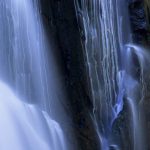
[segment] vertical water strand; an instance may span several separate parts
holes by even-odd
[[[14,29],[10,27],[9,23],[8,26],[11,30],[10,34],[12,31],[14,36],[12,44],[13,48],[12,53],[13,62],[11,68],[14,68],[13,75],[11,72],[12,80],[16,88],[16,93],[17,91],[18,95],[23,96],[26,100],[27,98],[30,103],[32,103],[31,98],[33,101],[33,97],[46,109],[46,105],[48,97],[47,82],[47,73],[45,70],[46,65],[45,54],[46,46],[45,42],[46,40],[44,36],[42,35],[44,34],[43,27],[41,21],[39,11],[41,10],[37,7],[39,6],[39,2],[35,0],[30,2],[29,0],[20,2],[16,0],[15,2],[13,1],[8,2],[7,7],[11,9],[7,11],[11,14],[12,20],[12,22]]]
[[[114,121],[123,108],[123,98],[124,92],[123,83],[123,79],[118,79],[119,73],[122,66],[122,62],[121,58],[124,45],[128,39],[128,35],[129,33],[127,29],[127,35],[122,34],[123,30],[123,20],[122,22],[123,16],[127,21],[127,9],[126,5],[124,1],[112,0],[101,0],[87,1],[81,0],[80,2],[76,0],[76,7],[77,11],[80,11],[82,17],[83,23],[83,27],[85,38],[85,42],[83,41],[86,51],[87,62],[89,69],[90,82],[92,91],[92,98],[94,106],[94,116],[98,129],[97,131],[100,133],[100,139],[102,143],[102,149],[109,149],[109,142],[111,134],[111,128]],[[124,3],[125,9],[121,8]],[[126,13],[124,17],[124,13]]]

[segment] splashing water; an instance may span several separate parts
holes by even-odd
[[[56,106],[58,99],[57,95],[60,95],[63,100],[64,97],[61,90],[61,83],[59,83],[59,72],[54,58],[52,52],[52,47],[48,43],[44,31],[40,15],[39,0],[1,0],[0,3],[0,74],[0,131],[1,134],[0,139],[0,150],[9,150],[13,149],[18,150],[66,150],[66,143],[64,134],[59,124],[53,119],[58,114],[52,113],[53,106]]]

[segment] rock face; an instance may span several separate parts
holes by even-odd
[[[131,23],[131,27],[133,32],[133,36],[134,42],[139,44],[143,44],[147,46],[149,46],[150,40],[150,4],[149,0],[129,0],[129,10]]]
[[[67,128],[69,128],[67,132],[69,142],[71,143],[71,147],[69,150],[75,149],[82,150],[99,150],[99,143],[90,115],[90,113],[92,110],[92,104],[90,103],[90,99],[87,94],[86,73],[84,60],[84,56],[82,47],[80,37],[75,10],[74,4],[74,0],[41,0],[42,7],[42,11],[41,11],[46,28],[53,36],[54,41],[54,45],[56,45],[57,55],[59,55],[60,63],[63,73],[62,77],[64,81],[66,86],[64,87],[68,94],[68,99],[63,106],[65,107],[69,117],[72,118],[72,123],[69,124]],[[72,134],[68,133],[70,129],[74,130],[75,136],[77,140],[77,143],[71,139],[71,135]]]
[[[145,13],[144,6],[144,1],[139,0],[135,0],[137,1],[131,2],[129,4],[129,10],[131,23],[131,27],[133,32],[133,38],[136,43],[143,43],[148,41],[147,36],[147,28],[148,30],[147,26]]]

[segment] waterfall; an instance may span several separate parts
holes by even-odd
[[[82,43],[84,47],[85,58],[87,66],[88,73],[88,77],[92,94],[91,99],[94,106],[92,115],[95,126],[101,145],[101,149],[104,150],[114,149],[117,150],[129,149],[140,150],[145,149],[143,141],[144,141],[144,136],[142,128],[142,116],[139,116],[142,114],[140,106],[144,98],[144,95],[146,91],[145,84],[145,80],[144,71],[149,70],[145,67],[146,63],[148,66],[148,58],[149,54],[142,48],[133,44],[132,38],[132,34],[130,30],[130,22],[128,12],[128,0],[83,0],[77,1],[75,0],[76,12],[77,17],[80,31],[82,39]],[[123,126],[119,123],[116,130],[120,130],[120,135],[116,139],[114,131],[114,126],[120,121],[118,121],[121,117],[125,119],[128,123],[122,121]],[[130,141],[129,143],[123,137],[126,133]],[[127,134],[125,128],[128,128]],[[126,145],[128,146],[127,148],[123,147]],[[124,141],[125,145],[122,144]]]
[[[60,115],[55,114],[57,108],[57,112],[61,111],[59,106],[57,107],[60,98],[64,99],[65,97],[62,92],[61,85],[59,78],[59,71],[53,52],[54,47],[50,45],[45,33],[40,14],[40,2],[37,0],[1,0],[0,3],[0,70],[0,123],[0,150],[9,150],[13,149],[18,150],[34,150],[32,149],[41,150],[67,150],[65,137],[61,125],[54,119]],[[61,116],[63,119],[63,112]]]

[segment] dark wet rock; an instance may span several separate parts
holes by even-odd
[[[133,38],[134,42],[139,43],[144,43],[148,41],[148,27],[147,25],[145,12],[144,5],[144,1],[142,0],[136,0],[134,1],[130,1],[129,4],[129,10],[130,16],[131,26],[133,33]]]

